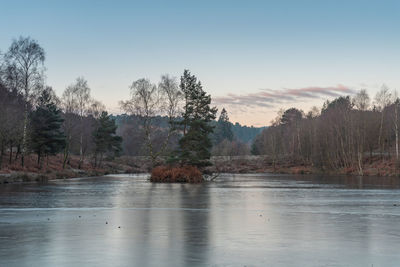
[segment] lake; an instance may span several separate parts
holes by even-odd
[[[265,174],[226,174],[218,177],[216,181],[197,185],[181,184],[151,184],[146,175],[112,175],[104,177],[52,181],[45,184],[32,183],[0,185],[0,266],[324,266],[400,266],[400,178],[367,177],[301,176]]]

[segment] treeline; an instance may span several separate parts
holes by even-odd
[[[45,158],[61,153],[64,155],[62,165],[64,169],[69,162],[71,154],[79,155],[79,162],[77,167],[81,168],[85,159],[89,154],[94,166],[100,165],[104,156],[114,156],[121,151],[121,137],[117,136],[115,121],[106,112],[103,104],[91,98],[89,86],[84,78],[78,78],[75,83],[66,88],[61,98],[57,97],[53,89],[45,83],[45,52],[35,39],[21,37],[13,41],[9,49],[0,57],[0,169],[6,164],[10,165],[20,160],[21,165],[25,166],[25,157],[33,153],[37,154],[37,164],[41,169]]]
[[[250,155],[250,147],[249,142],[245,142],[238,137],[235,133],[235,129],[238,130],[237,123],[235,128],[229,120],[228,113],[224,107],[220,114],[219,118],[214,125],[215,129],[211,136],[213,142],[212,155],[217,156],[229,156]],[[250,135],[251,137],[252,132],[248,132],[246,140]],[[240,129],[256,129],[252,128],[244,127]]]
[[[131,116],[126,118],[129,119],[137,120],[137,127],[142,138],[137,138],[143,143],[138,146],[143,147],[146,154],[150,159],[152,167],[168,162],[168,169],[177,164],[182,167],[189,166],[200,168],[210,165],[210,160],[212,143],[210,136],[214,129],[211,123],[215,118],[217,111],[216,107],[211,107],[211,96],[204,91],[201,83],[196,76],[191,74],[188,70],[184,70],[184,72],[180,79],[179,86],[176,78],[165,75],[161,76],[161,81],[157,84],[152,83],[150,80],[142,78],[133,82],[130,88],[131,94],[130,100],[120,101],[121,109]],[[165,117],[168,123],[164,127],[160,127],[159,117]],[[163,180],[170,181],[168,177],[159,177],[155,180]],[[174,170],[185,170],[178,168]]]
[[[232,124],[232,130],[234,135],[237,139],[238,140],[244,143],[251,144],[254,140],[257,135],[260,134],[265,127],[258,127],[248,126],[242,125],[237,122],[234,124]]]
[[[224,108],[218,120],[213,120],[210,124],[214,127],[214,131],[210,135],[213,144],[212,155],[221,156],[230,156],[246,154],[250,154],[250,146],[255,137],[261,132],[263,128],[251,127],[243,126],[238,123],[232,124],[229,120],[229,118],[225,109]],[[141,124],[141,117],[131,114],[114,115],[113,118],[118,126],[117,130],[117,134],[123,138],[122,146],[124,155],[133,156],[147,156],[146,144],[142,141],[145,139],[145,133],[140,126]],[[157,129],[153,134],[154,145],[156,150],[160,150],[164,139],[168,131],[169,124],[169,120],[167,116],[158,115],[153,118],[152,122],[154,129]],[[169,140],[169,144],[170,148],[175,148],[178,146],[179,134],[175,134]],[[228,131],[220,130],[228,128]],[[167,153],[163,152],[165,156]]]
[[[131,88],[131,98],[125,101],[121,101],[120,106],[127,114],[116,116],[118,132],[123,138],[124,153],[133,156],[144,155],[150,157],[153,167],[166,161],[201,167],[209,165],[209,159],[211,155],[233,155],[250,153],[249,145],[239,140],[235,136],[226,109],[222,110],[218,120],[215,120],[217,111],[216,107],[211,107],[211,96],[206,94],[200,81],[186,69],[178,82],[176,78],[165,75],[161,77],[161,81],[156,84],[147,79],[139,79],[133,82]]]
[[[270,127],[263,130],[261,134],[257,136],[252,146],[252,153],[270,156],[274,163],[282,159],[291,160],[299,164],[309,164],[318,168],[335,170],[345,168],[357,170],[359,174],[363,174],[366,160],[371,160],[374,156],[379,157],[383,160],[390,159],[395,159],[398,165],[399,155],[399,111],[400,101],[395,91],[390,91],[386,86],[382,86],[372,102],[366,90],[361,90],[354,96],[339,97],[332,101],[326,101],[320,110],[315,107],[306,114],[300,110],[293,108],[280,112]]]
[[[105,110],[105,106],[91,96],[91,90],[87,82],[83,77],[79,77],[58,97],[51,86],[45,83],[45,51],[35,39],[21,37],[12,42],[8,50],[0,54],[0,168],[20,162],[21,167],[25,165],[25,158],[33,153],[37,155],[37,166],[42,167],[46,159],[52,156],[62,154],[62,168],[71,165],[71,156],[79,159],[76,168],[82,168],[83,164],[88,161],[94,166],[100,166],[105,157],[110,158],[123,154],[131,156],[146,156],[150,158],[153,165],[167,158],[179,158],[179,153],[183,153],[181,160],[191,158],[193,165],[207,165],[209,155],[241,155],[250,153],[249,144],[260,129],[250,127],[243,127],[238,124],[233,125],[229,120],[226,110],[222,111],[219,119],[215,121],[216,109],[210,107],[211,97],[205,93],[200,82],[189,71],[185,70],[178,83],[177,79],[164,74],[156,85],[146,79],[140,79],[133,82],[130,88],[132,98],[120,102],[121,109],[125,111],[124,115],[111,116]],[[182,151],[183,147],[192,149],[191,153]]]

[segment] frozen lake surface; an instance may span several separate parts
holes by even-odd
[[[0,185],[0,266],[206,266],[400,266],[400,178],[374,178],[273,175],[237,174],[220,176],[215,182],[198,185],[180,184],[151,184],[145,175],[121,175],[50,182],[46,184],[20,184]]]

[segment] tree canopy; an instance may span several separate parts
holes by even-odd
[[[62,126],[63,120],[61,116],[61,111],[56,106],[49,90],[43,90],[41,95],[39,98],[39,105],[35,111],[31,115],[31,148],[38,156],[38,162],[40,165],[42,156],[54,155],[61,151],[65,145],[65,136],[62,130]]]
[[[211,107],[211,96],[204,91],[200,81],[197,81],[197,77],[193,75],[186,69],[181,79],[180,87],[184,96],[184,110],[180,124],[183,128],[183,135],[179,142],[179,148],[176,152],[176,159],[183,165],[193,165],[199,167],[203,167],[210,164],[209,160],[211,155],[210,151],[212,146],[212,143],[209,135],[213,132],[214,126],[212,126],[210,122],[215,119],[217,110],[215,107]]]
[[[98,119],[98,125],[93,133],[95,146],[95,167],[99,163],[100,166],[102,161],[104,153],[112,153],[113,156],[118,155],[122,150],[121,144],[122,142],[122,138],[116,135],[117,126],[114,119],[113,120],[109,114],[105,111],[103,111]],[[100,157],[98,160],[98,155]]]

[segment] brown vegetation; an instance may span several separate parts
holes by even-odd
[[[151,175],[150,181],[153,182],[179,183],[199,183],[203,182],[203,178],[202,174],[197,167],[191,166],[176,167],[170,166],[158,166],[152,170]]]
[[[55,156],[50,156],[44,160],[43,166],[38,165],[36,156],[30,155],[25,156],[25,163],[23,167],[15,160],[10,164],[8,161],[3,163],[3,167],[0,171],[0,183],[24,182],[35,181],[39,182],[57,179],[63,179],[80,177],[99,176],[111,173],[122,173],[145,172],[146,170],[141,170],[132,166],[123,164],[117,160],[113,161],[105,161],[101,168],[97,167],[95,168],[92,161],[86,160],[84,161],[80,169],[78,169],[79,163],[79,155],[71,156],[68,163],[65,168],[62,167],[64,158],[62,154],[59,154]]]
[[[206,170],[210,172],[227,173],[267,173],[302,174],[327,174],[350,175],[359,175],[359,170],[355,167],[343,167],[339,169],[321,169],[309,163],[301,163],[298,159],[289,157],[281,157],[277,159],[270,156],[240,156],[236,157],[213,157],[212,160],[213,165]],[[366,176],[399,176],[400,172],[399,168],[396,168],[396,159],[392,157],[386,157],[382,159],[382,157],[377,155],[378,156],[365,157],[363,161],[364,170],[363,175]]]

